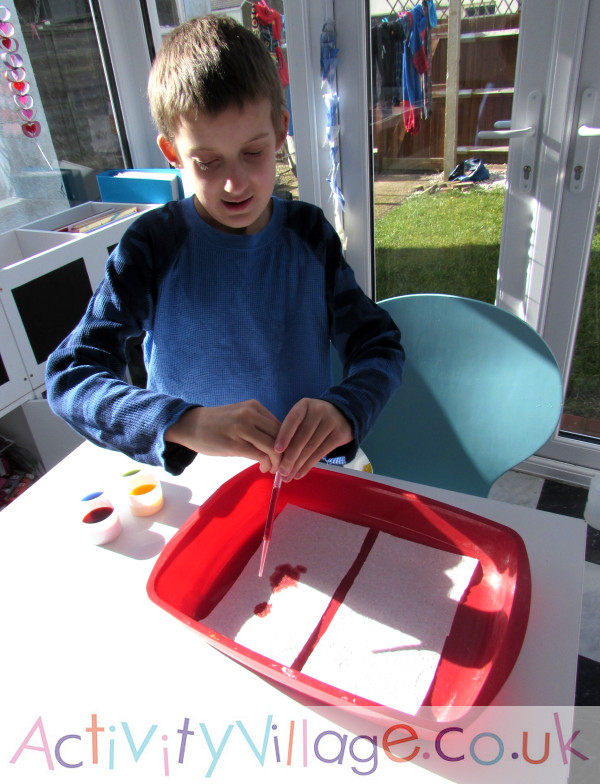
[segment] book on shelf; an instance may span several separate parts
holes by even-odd
[[[128,206],[108,209],[66,225],[58,228],[57,231],[76,233],[89,233],[138,212],[137,206],[133,205]]]

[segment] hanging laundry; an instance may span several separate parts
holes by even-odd
[[[404,51],[403,70],[403,104],[404,122],[407,132],[415,135],[420,132],[421,118],[421,110],[423,102],[423,96],[420,75],[423,71],[424,65],[426,71],[426,57],[424,51],[422,33],[424,34],[426,27],[426,18],[420,6],[416,6],[413,10],[406,15],[409,27],[409,33]]]
[[[429,37],[432,18],[437,22],[437,15],[433,0],[424,0],[423,4],[417,5],[411,11],[404,15],[403,20],[409,28],[404,50],[403,69],[403,110],[405,127],[409,134],[419,134],[425,106],[425,117],[429,116],[431,109],[431,46]]]
[[[411,10],[400,15],[373,19],[371,30],[373,108],[379,107],[383,118],[391,116],[396,106],[401,106],[406,130],[411,134],[418,134],[421,129],[421,122],[432,114],[432,89],[431,74],[432,52],[431,29],[437,25],[437,13],[434,0],[422,0],[422,4],[415,4]],[[393,15],[398,3],[388,0]]]
[[[397,22],[384,20],[381,24],[376,27],[375,54],[375,59],[380,81],[380,88],[379,93],[383,117],[388,116],[392,113],[392,107],[400,105],[401,97],[402,71],[402,59],[404,44],[404,33],[401,25]]]
[[[382,20],[373,21],[371,31],[372,89],[373,107],[379,105],[384,117],[391,115],[393,111],[393,106],[400,106],[402,101],[402,64],[404,44],[404,32],[399,20],[390,21],[386,18]]]
[[[423,103],[423,118],[426,119],[431,115],[433,103],[432,88],[432,71],[431,73],[433,55],[432,50],[432,36],[431,29],[437,25],[437,12],[435,8],[434,0],[423,0],[422,6],[428,21],[424,39],[424,46],[429,67],[422,77]]]
[[[287,64],[281,46],[281,42],[283,31],[283,22],[281,14],[268,6],[265,0],[261,0],[261,2],[253,4],[251,11],[252,30],[265,44],[272,56],[277,67],[281,84],[285,89],[289,84],[289,74]]]
[[[434,0],[424,0],[422,4],[424,9],[428,16],[429,23],[429,27],[432,28],[437,26],[438,18]]]

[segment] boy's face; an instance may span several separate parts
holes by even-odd
[[[271,198],[275,181],[276,153],[286,139],[289,115],[283,111],[281,128],[276,132],[273,126],[270,101],[247,102],[242,109],[232,106],[215,115],[198,112],[184,117],[172,143],[161,135],[158,139],[159,147],[170,162],[182,169],[194,189],[196,208],[203,219],[215,228],[230,233],[255,233],[265,227],[271,216]]]

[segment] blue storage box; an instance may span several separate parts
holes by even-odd
[[[162,204],[172,200],[178,200],[184,197],[182,179],[178,169],[157,169],[109,170],[96,175],[102,201],[125,203]]]

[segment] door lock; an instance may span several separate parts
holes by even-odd
[[[600,104],[597,93],[594,89],[588,88],[582,94],[573,154],[573,164],[569,186],[571,193],[577,194],[584,190],[587,161],[590,155],[597,155],[598,145],[596,140],[600,133]]]
[[[525,113],[526,123],[520,128],[513,128],[510,121],[498,121],[495,125],[496,130],[479,132],[479,139],[492,139],[521,140],[521,172],[519,184],[520,189],[525,192],[531,192],[533,187],[535,162],[537,157],[542,105],[542,93],[538,90],[534,90],[528,95]]]

